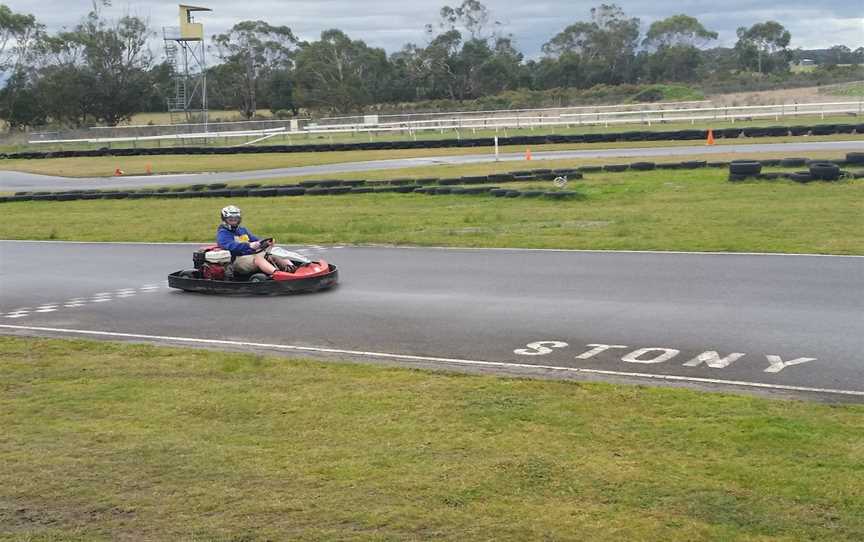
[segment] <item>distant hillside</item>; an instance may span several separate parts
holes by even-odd
[[[818,65],[822,66],[835,65],[859,65],[864,64],[864,47],[860,47],[854,51],[845,46],[835,46],[828,49],[797,49],[792,51],[793,57],[793,61],[798,62],[806,59],[814,61]]]

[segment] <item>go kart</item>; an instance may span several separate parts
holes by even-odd
[[[243,274],[237,273],[234,269],[230,252],[222,249],[217,245],[203,247],[193,253],[193,269],[177,271],[168,275],[168,287],[193,292],[224,294],[281,294],[319,291],[333,287],[338,282],[338,271],[336,267],[323,260],[314,261],[300,254],[286,250],[280,247],[273,247],[273,239],[266,239],[261,242],[260,252],[266,252],[266,258],[279,268],[273,257],[292,262],[288,269],[278,270],[270,277],[263,273]]]

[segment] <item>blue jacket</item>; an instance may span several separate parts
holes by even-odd
[[[255,252],[248,243],[260,240],[245,228],[241,226],[234,231],[230,230],[221,224],[217,230],[216,242],[222,248],[230,251],[233,257],[251,254]]]

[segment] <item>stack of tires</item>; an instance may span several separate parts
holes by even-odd
[[[760,162],[753,160],[737,160],[729,163],[729,180],[734,182],[754,178],[769,180],[783,178],[803,183],[815,181],[836,181],[844,177],[850,177],[859,178],[858,174],[849,174],[841,169],[840,164],[860,164],[864,167],[864,153],[848,153],[845,161],[832,162],[828,161],[813,161],[802,158],[786,158],[779,160],[764,160]],[[798,167],[807,166],[806,170],[789,173],[762,173],[762,166]],[[861,177],[864,177],[863,171]]]
[[[754,178],[762,173],[762,165],[760,162],[751,160],[735,160],[729,163],[729,181],[735,182],[745,180],[749,178]]]
[[[843,173],[838,165],[830,162],[810,162],[808,165],[808,170],[794,174],[796,176],[789,178],[799,182],[822,181],[835,181],[839,179]]]

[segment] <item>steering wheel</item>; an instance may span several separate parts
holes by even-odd
[[[272,238],[267,238],[259,240],[259,249],[255,252],[256,254],[265,251],[273,245],[274,239]]]

